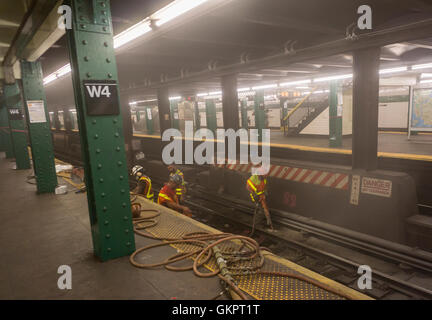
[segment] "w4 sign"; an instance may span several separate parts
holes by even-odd
[[[85,99],[86,105],[87,115],[91,116],[106,115],[118,115],[119,113],[118,90],[116,81],[110,80],[87,80],[83,82],[85,94]]]

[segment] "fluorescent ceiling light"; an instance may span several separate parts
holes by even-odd
[[[244,92],[249,91],[252,89],[250,88],[240,88],[236,91],[239,92]]]
[[[420,81],[420,84],[431,83],[432,83],[432,79],[428,79],[430,80],[424,80]]]
[[[169,100],[179,100],[183,97],[179,96],[174,96],[176,97],[169,97]]]
[[[421,69],[432,68],[432,63],[427,63],[429,64],[424,64],[414,65],[410,68],[413,70]]]
[[[45,78],[44,79],[43,81],[44,85],[49,83],[66,74],[70,72],[71,72],[71,68],[70,64],[67,64]]]
[[[280,86],[280,87],[284,87],[289,86],[303,84],[307,84],[311,83],[311,81],[309,78],[308,80],[304,80],[296,81],[281,83]]]
[[[408,69],[408,67],[406,66],[402,67],[400,67],[387,69],[383,69],[379,71],[379,74],[386,74],[400,72],[409,70]]]
[[[300,86],[296,87],[296,89],[310,89],[310,87],[304,86]]]
[[[317,78],[313,79],[313,82],[321,82],[337,80],[347,79],[352,78],[353,75],[351,74],[347,74],[343,75],[332,76]]]
[[[269,89],[272,88],[276,88],[279,86],[276,84],[271,84],[267,85],[264,85],[260,86],[252,87],[252,90]]]
[[[152,19],[157,20],[155,25],[160,26],[167,22],[172,20],[206,2],[210,0],[176,0],[162,8],[149,17],[147,17],[141,21],[113,37],[113,43],[114,49],[118,48],[127,43],[151,31],[150,22]],[[68,64],[43,79],[44,86],[45,85],[70,72],[71,70],[70,64]]]
[[[114,48],[117,48],[143,35],[151,31],[150,23],[148,20],[144,20],[140,22],[127,29],[114,37]]]
[[[432,73],[422,73],[421,76],[422,80],[424,78],[432,78]]]
[[[156,20],[156,26],[160,26],[187,12],[208,1],[209,0],[178,0],[173,2],[151,15],[151,19]]]
[[[195,96],[200,97],[206,96],[209,94],[207,93],[200,93]]]
[[[222,93],[222,91],[218,91],[214,92],[209,92],[209,95],[221,95]]]

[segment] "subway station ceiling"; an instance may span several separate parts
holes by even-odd
[[[241,69],[241,65],[253,61],[265,61],[266,57],[287,54],[295,55],[297,51],[346,38],[353,34],[358,35],[432,19],[432,1],[424,0],[375,0],[371,1],[355,0],[305,0],[299,1],[277,0],[208,0],[207,2],[169,24],[163,26],[116,50],[121,95],[130,101],[155,97],[157,86],[168,85],[173,95],[186,95],[220,90],[220,74],[210,71],[220,68],[230,71],[230,66],[240,66],[238,73],[238,87],[245,87],[280,81],[292,81],[309,76],[350,73],[352,63],[352,53],[328,54],[323,50],[322,56],[305,61],[287,63],[282,59],[274,63],[253,65],[247,70]],[[432,62],[432,38],[424,38],[387,45],[382,49],[381,62],[383,68],[403,65],[411,63]],[[171,1],[112,0],[111,3],[115,35],[131,26],[165,5]],[[64,37],[41,57],[45,76],[57,70],[68,62],[66,42]],[[68,95],[67,102],[73,104],[72,85],[69,75],[47,85],[48,103],[65,103],[65,96]],[[372,7],[373,30],[358,30],[355,26],[359,17],[356,9],[365,3]],[[195,74],[201,77],[188,77]]]

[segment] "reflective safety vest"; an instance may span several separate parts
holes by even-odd
[[[147,199],[153,201],[154,195],[153,190],[152,192],[152,188],[151,179],[150,178],[146,176],[141,176],[143,177],[140,177],[139,181],[142,181],[146,183],[147,187],[147,193],[145,195]]]
[[[174,191],[175,190],[170,189],[166,184],[160,191],[158,195],[158,198],[157,203],[162,205],[167,202],[175,202],[176,204],[180,203],[178,201],[178,198]]]
[[[184,192],[185,194],[185,185],[184,176],[182,172],[178,169],[177,169],[175,173],[170,173],[170,176],[177,175],[179,175],[182,179],[182,184],[176,188],[176,195],[179,197],[181,197]]]
[[[255,203],[255,195],[259,196],[265,193],[266,189],[267,179],[260,180],[258,175],[252,175],[247,181],[247,186],[248,186],[254,191],[250,193],[251,200]]]

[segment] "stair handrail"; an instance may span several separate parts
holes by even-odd
[[[288,113],[283,119],[284,122],[288,120],[288,119],[297,109],[301,107],[301,106],[313,93],[317,88],[316,87],[312,89],[310,93],[303,98],[293,109],[289,112]]]
[[[299,109],[302,105],[314,92],[317,88],[318,87],[314,87],[292,110],[288,112],[288,113],[283,119],[283,124],[284,134],[286,137],[287,131],[288,129],[289,131],[289,126],[288,119],[289,119],[291,115],[293,115],[295,111]]]

